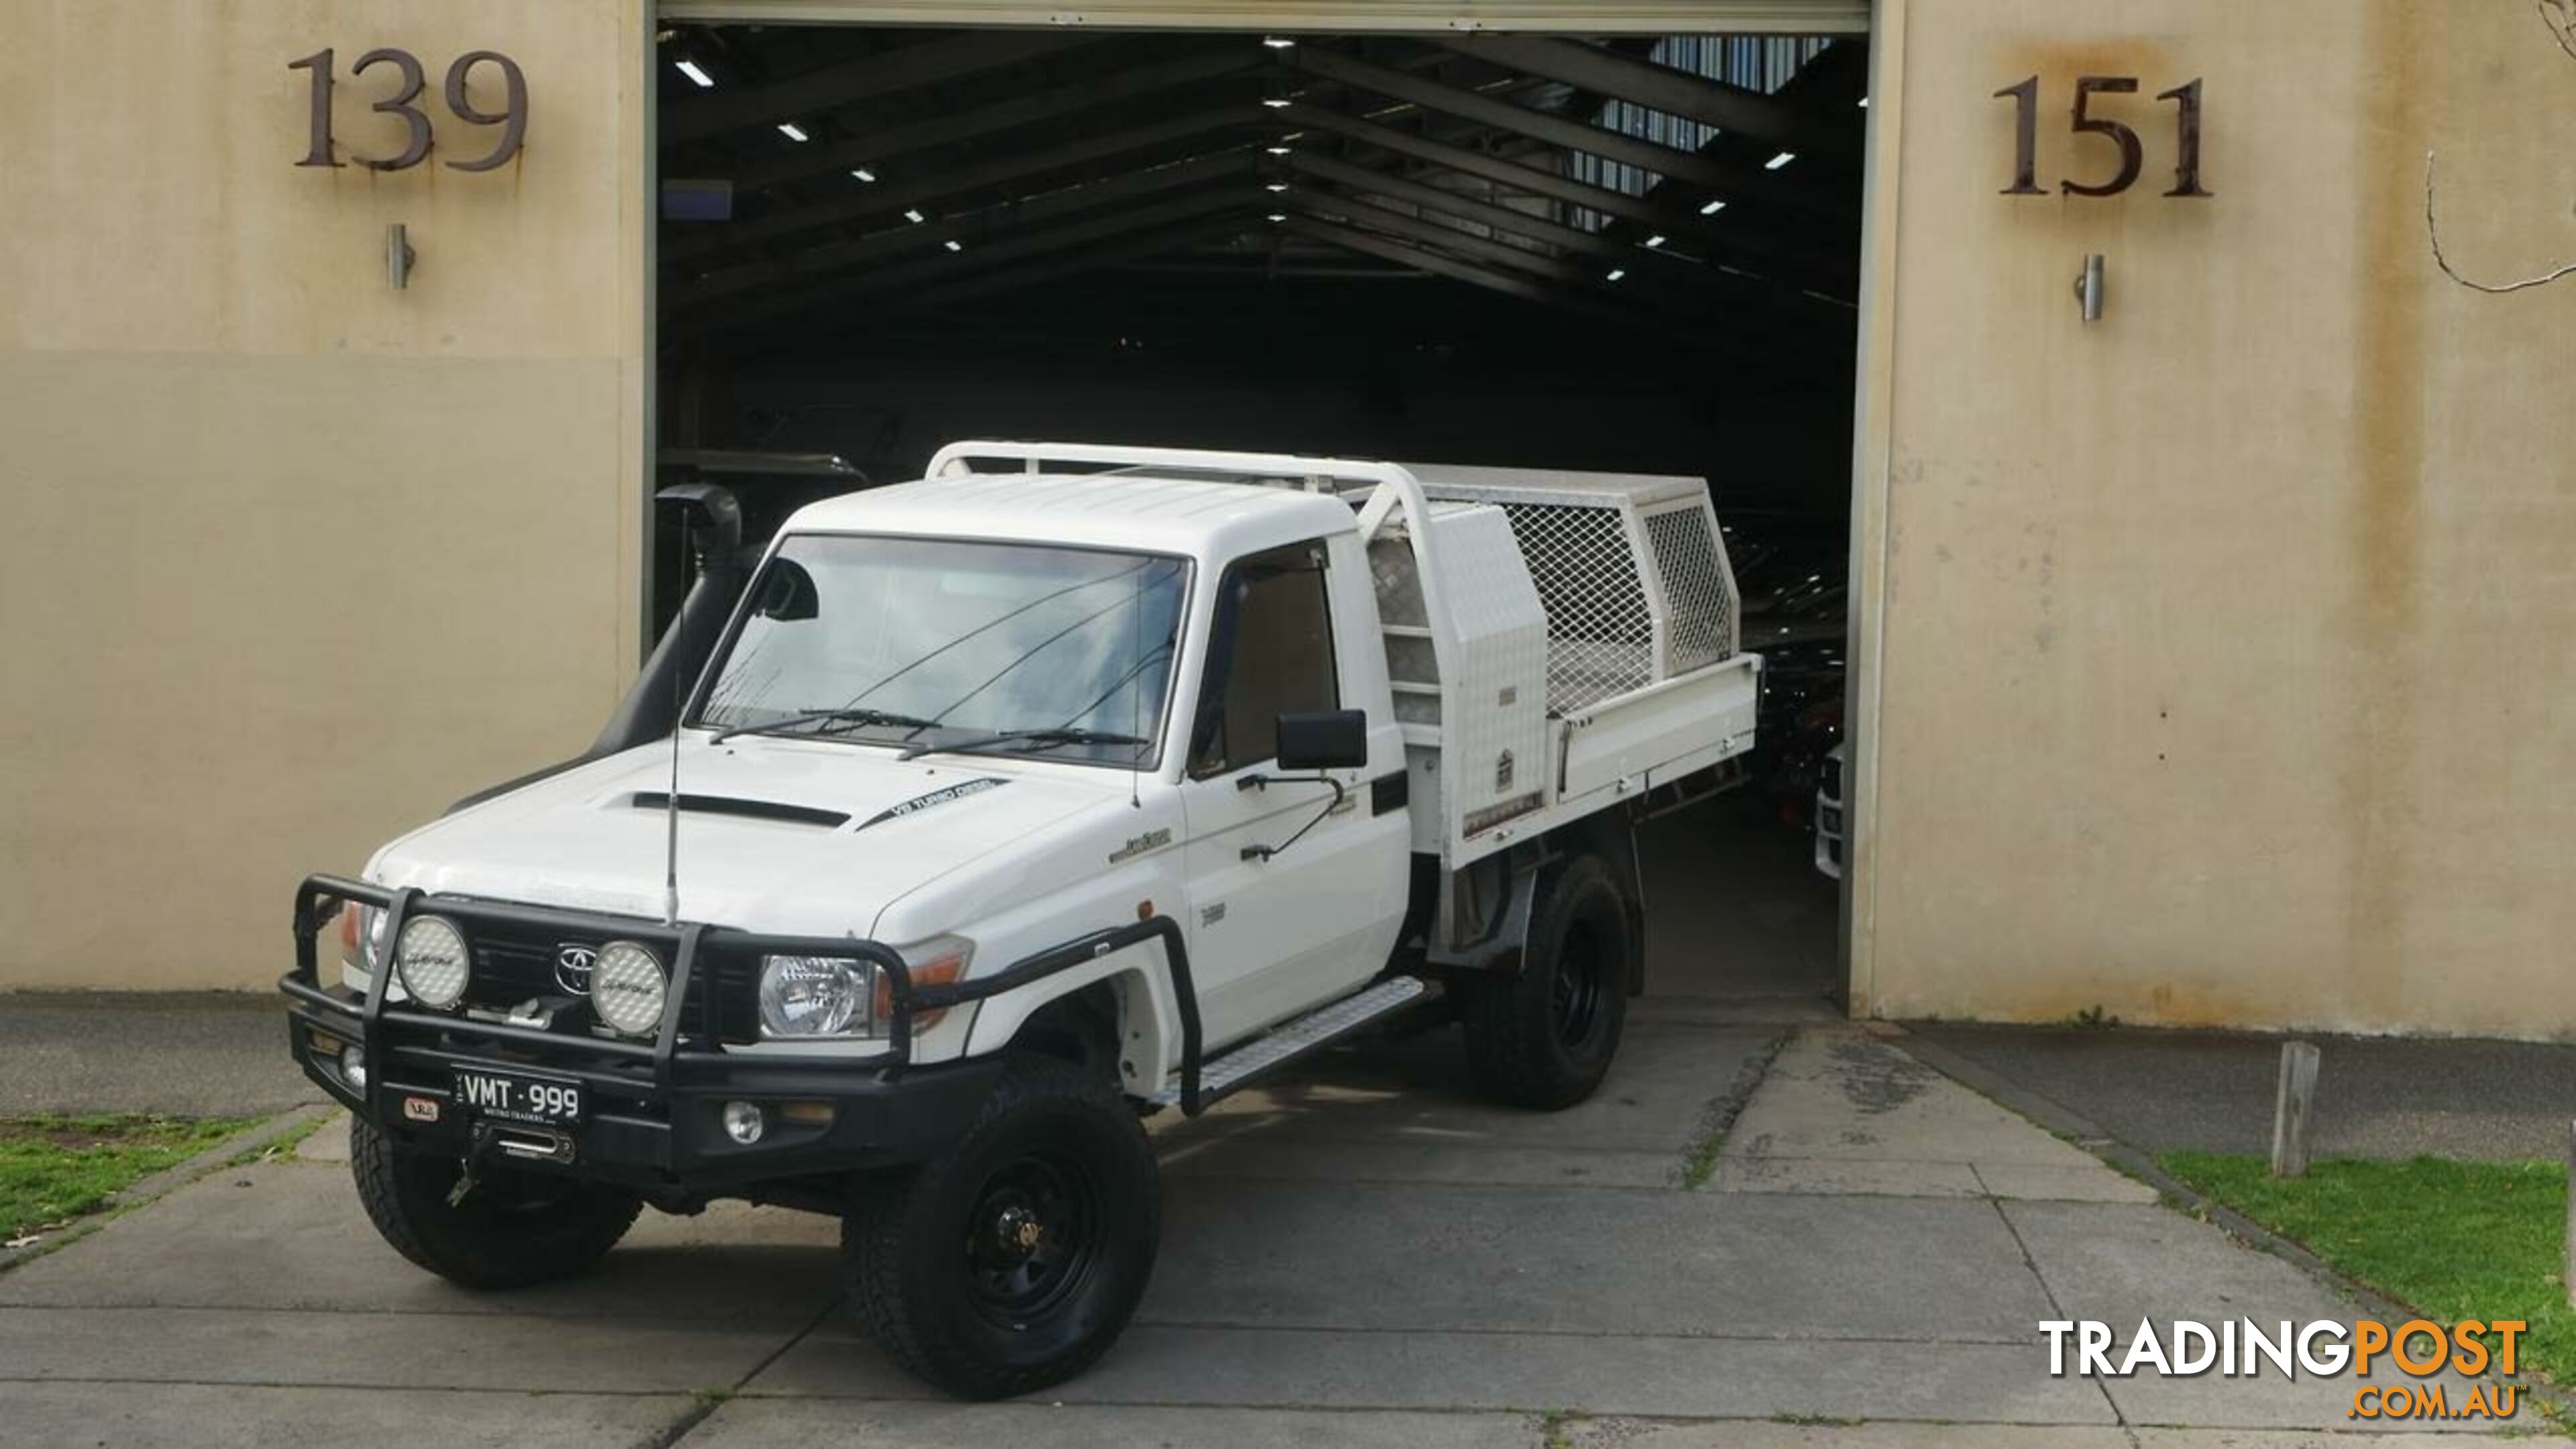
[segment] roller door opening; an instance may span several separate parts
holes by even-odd
[[[1768,661],[1758,750],[1722,796],[1655,820],[1645,831],[1653,993],[1808,1000],[1840,995],[1836,883],[1818,870],[1817,798],[1843,734],[1846,572],[1868,42],[1855,35],[1287,34],[672,23],[659,40],[659,439],[665,475],[717,476],[741,493],[755,537],[812,497],[916,477],[935,449],[959,437],[1044,438],[1705,477],[1744,600],[1743,643]],[[653,560],[665,617],[686,567],[667,535]]]

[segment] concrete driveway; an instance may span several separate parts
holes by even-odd
[[[1619,1069],[1595,1101],[1554,1117],[1502,1112],[1471,1101],[1451,1033],[1334,1054],[1282,1082],[1160,1131],[1168,1202],[1162,1260],[1138,1321],[1103,1365],[1040,1402],[974,1407],[939,1401],[880,1361],[836,1309],[833,1224],[779,1211],[728,1207],[688,1220],[651,1215],[591,1279],[509,1296],[471,1296],[404,1265],[366,1227],[329,1128],[290,1160],[224,1170],[0,1280],[0,1443],[220,1445],[434,1436],[439,1444],[963,1444],[1484,1445],[2228,1445],[2280,1449],[2349,1426],[2350,1383],[2049,1378],[2035,1324],[2050,1317],[2336,1317],[2350,1310],[2296,1270],[2152,1203],[2148,1191],[1855,1028],[1754,1024],[1720,1002],[1641,1002]],[[1722,1153],[1709,1154],[1709,1127],[1741,1104]]]

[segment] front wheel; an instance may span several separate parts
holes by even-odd
[[[963,1398],[990,1399],[1030,1392],[1072,1377],[1105,1353],[1132,1315],[1149,1280],[1159,1239],[1159,1170],[1135,1113],[1112,1088],[1064,1063],[1032,1056],[1011,1062],[974,1125],[950,1150],[907,1172],[865,1184],[843,1227],[843,1274],[850,1307],[883,1350],[913,1375]]]
[[[459,1285],[477,1289],[510,1289],[573,1276],[590,1268],[622,1238],[641,1211],[641,1199],[631,1191],[497,1165],[484,1169],[475,1187],[458,1203],[448,1201],[463,1168],[459,1159],[409,1149],[364,1120],[351,1121],[351,1166],[364,1210],[385,1241],[410,1261]]]
[[[1608,867],[1595,856],[1577,857],[1540,882],[1528,932],[1528,947],[1519,971],[1471,976],[1464,983],[1462,1007],[1471,1073],[1481,1093],[1505,1103],[1547,1110],[1567,1108],[1588,1098],[1605,1076],[1622,1034],[1631,943],[1628,910]]]

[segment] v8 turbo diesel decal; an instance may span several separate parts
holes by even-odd
[[[1009,781],[998,777],[978,777],[936,790],[892,806],[863,822],[856,830],[864,830],[891,819],[901,818],[946,803],[1005,785]]]

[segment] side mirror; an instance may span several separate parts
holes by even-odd
[[[1312,771],[1363,768],[1368,764],[1367,725],[1365,713],[1359,710],[1281,711],[1276,718],[1277,761],[1281,769]]]

